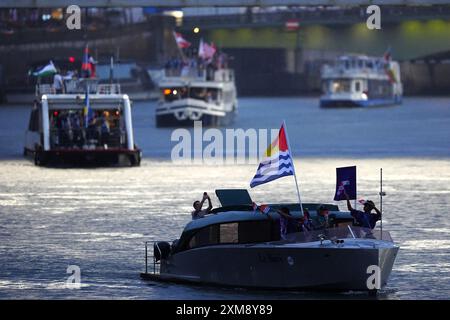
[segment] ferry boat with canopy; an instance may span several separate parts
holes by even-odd
[[[340,211],[338,206],[330,204],[325,205],[329,211],[330,228],[314,231],[291,233],[284,240],[280,236],[280,215],[274,210],[264,214],[254,209],[248,190],[216,190],[216,194],[223,206],[212,210],[211,214],[188,223],[184,229],[179,239],[170,242],[158,241],[153,243],[153,256],[148,257],[148,243],[146,243],[145,272],[140,274],[143,279],[153,281],[163,281],[233,287],[241,287],[261,289],[322,290],[346,291],[350,290],[376,292],[367,285],[371,267],[376,266],[379,270],[379,288],[387,284],[399,248],[393,241],[388,232],[363,228],[357,224],[349,212]],[[292,217],[300,219],[302,215],[299,204],[277,204],[268,204],[273,210],[288,206]],[[316,214],[317,203],[303,203],[303,209],[308,209],[312,217]]]
[[[31,112],[28,128],[25,137],[24,155],[33,158],[35,164],[41,166],[57,164],[78,165],[127,165],[136,166],[140,164],[141,156],[141,151],[135,144],[132,124],[131,103],[128,95],[121,93],[120,84],[100,84],[94,79],[82,79],[65,81],[66,93],[56,93],[51,84],[37,84],[36,89],[36,99]]]
[[[338,58],[333,65],[326,65],[322,68],[321,73],[322,89],[323,93],[320,99],[320,106],[324,108],[341,107],[364,107],[401,104],[403,91],[400,73],[400,68],[398,62],[390,60],[390,57],[371,57],[363,55],[345,55]]]

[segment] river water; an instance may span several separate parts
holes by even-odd
[[[257,299],[279,299],[366,298],[365,294],[352,292],[340,293],[321,293],[241,290],[143,282],[138,275],[144,268],[144,240],[175,240],[190,219],[191,203],[206,191],[213,195],[215,188],[247,188],[257,168],[257,164],[205,165],[171,163],[170,154],[175,143],[170,140],[172,129],[156,129],[154,122],[155,102],[137,102],[133,110],[136,143],[143,149],[144,158],[140,167],[128,168],[67,169],[38,167],[21,156],[30,106],[0,106],[0,298],[5,299]],[[450,299],[450,98],[406,98],[402,106],[366,109],[324,110],[318,108],[316,98],[242,98],[234,128],[279,128],[281,121],[286,120],[303,202],[333,202],[336,166],[358,165],[358,195],[379,203],[379,169],[383,167],[385,197],[383,201],[384,217],[383,226],[401,247],[388,284],[377,296],[381,299]],[[252,198],[259,203],[296,201],[293,178],[286,177],[250,190]],[[69,289],[65,286],[68,265],[80,266],[82,284],[80,289]],[[218,205],[218,199],[213,196],[213,204]],[[345,203],[337,203],[343,210]]]

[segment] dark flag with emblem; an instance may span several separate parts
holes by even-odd
[[[344,193],[344,189],[348,195],[350,200],[357,199],[356,171],[356,166],[352,166],[350,167],[346,167],[336,168],[336,190],[334,198],[335,201],[344,200],[346,199]]]

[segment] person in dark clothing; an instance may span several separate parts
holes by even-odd
[[[289,208],[285,207],[283,207],[280,209],[276,211],[280,214],[280,237],[285,240],[288,234],[292,233],[299,232],[298,222],[296,221],[294,217],[291,216]]]
[[[345,196],[347,201],[347,207],[351,214],[362,228],[374,229],[377,221],[381,219],[381,213],[376,207],[373,201],[370,200],[364,201],[364,205],[363,210],[365,211],[360,211],[355,209],[351,206],[348,194],[344,191]],[[372,210],[375,210],[375,213],[372,213]]]

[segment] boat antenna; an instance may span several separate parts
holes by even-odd
[[[380,190],[379,194],[380,198],[380,214],[381,212],[380,219],[381,235],[381,239],[382,241],[383,233],[383,219],[382,221],[383,215],[383,196],[387,195],[385,194],[387,193],[383,192],[383,170],[384,169],[380,168]]]
[[[284,120],[283,121],[283,125],[285,132],[286,140],[288,148],[292,161],[293,172],[296,188],[301,212],[304,217],[304,215],[303,208],[299,190],[297,179],[296,175],[295,168],[293,161],[294,157],[293,158],[292,152],[289,141],[286,124]]]

